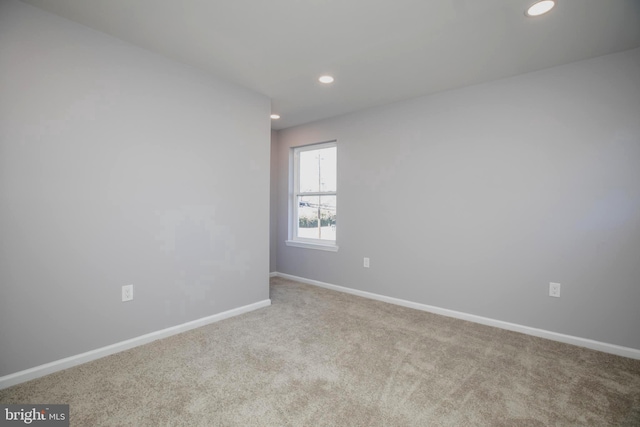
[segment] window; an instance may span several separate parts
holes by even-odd
[[[294,246],[336,251],[337,179],[337,147],[335,142],[331,142],[293,148],[293,186],[290,215],[291,219],[290,237],[286,244]]]

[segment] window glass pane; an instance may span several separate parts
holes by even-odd
[[[318,239],[318,216],[319,196],[298,196],[298,237]]]
[[[298,196],[298,237],[303,238],[326,240],[335,240],[336,236],[336,196]]]
[[[318,192],[320,187],[319,185],[320,177],[319,169],[320,165],[318,158],[318,150],[312,150],[308,151],[303,151],[299,153],[299,192]]]
[[[336,162],[337,147],[331,147],[320,150],[319,157],[320,155],[320,191],[336,191],[336,179],[337,175],[336,170],[337,160]]]
[[[329,240],[336,241],[336,196],[320,196],[320,216],[321,220],[320,239],[325,240]]]
[[[337,147],[330,147],[316,150],[301,151],[299,154],[299,192],[313,192],[336,191],[336,163]]]

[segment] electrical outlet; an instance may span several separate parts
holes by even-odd
[[[368,257],[364,257],[364,264],[363,264],[365,268],[369,268],[370,266],[370,259]]]
[[[549,283],[549,296],[554,297],[560,297],[561,284],[560,283],[556,283],[553,282]]]
[[[122,301],[131,301],[133,298],[133,284],[128,285],[122,286]]]

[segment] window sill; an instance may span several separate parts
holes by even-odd
[[[287,246],[318,250],[337,252],[339,248],[336,244],[323,244],[307,242],[288,240],[284,242]]]

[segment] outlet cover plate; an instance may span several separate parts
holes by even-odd
[[[128,285],[122,286],[122,301],[131,301],[133,298],[133,284]]]
[[[559,298],[560,296],[561,284],[559,283],[550,282],[549,285],[549,296]]]

